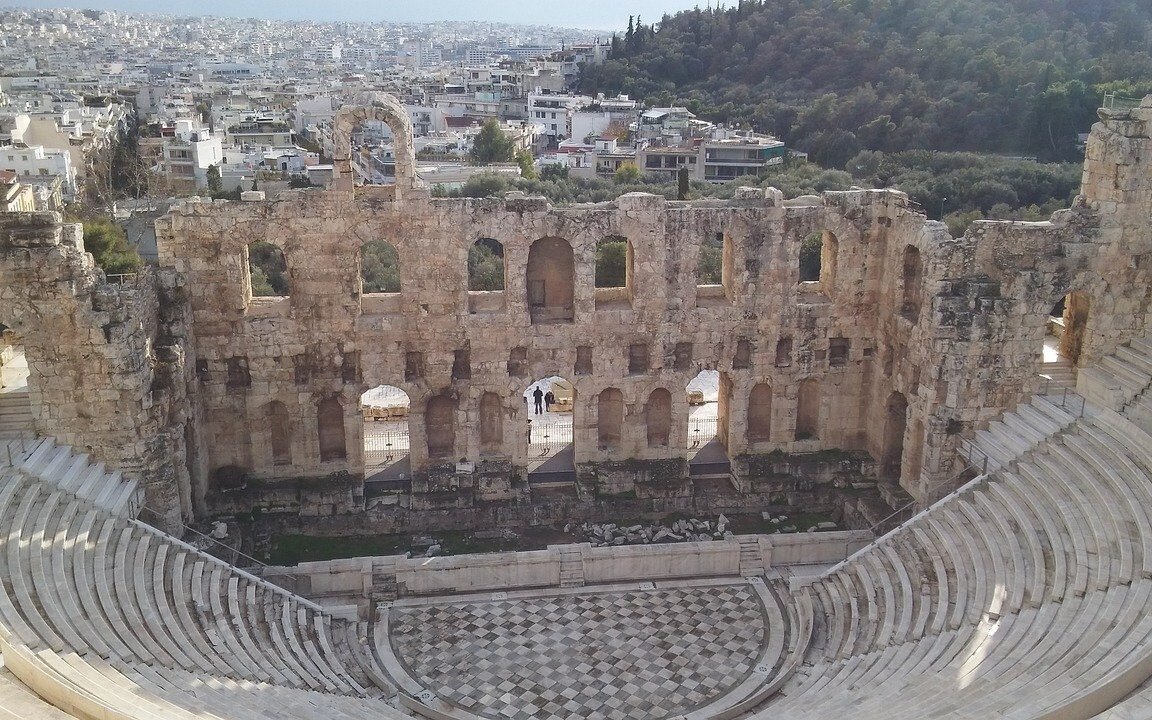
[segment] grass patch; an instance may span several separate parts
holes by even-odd
[[[266,561],[270,564],[289,566],[304,562],[349,558],[353,557],[401,554],[407,550],[411,537],[406,535],[384,535],[336,537],[311,536],[289,534],[274,536]]]

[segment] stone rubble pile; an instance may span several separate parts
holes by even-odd
[[[693,518],[676,520],[669,526],[655,524],[620,526],[614,523],[584,523],[574,529],[595,547],[659,543],[686,542],[701,542],[732,539],[735,535],[728,529],[729,521],[722,513],[715,522]],[[565,532],[573,532],[573,526],[569,525],[565,527]]]

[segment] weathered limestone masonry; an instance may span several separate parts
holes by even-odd
[[[183,324],[183,301],[170,273],[143,272],[133,284],[109,285],[83,250],[81,225],[62,223],[59,213],[0,214],[0,321],[24,347],[29,367],[29,386],[36,432],[49,435],[143,481],[147,505],[161,513],[148,519],[169,529],[179,528],[182,516],[191,518],[189,471],[185,460],[184,431],[187,403],[182,346],[187,340],[172,333]]]
[[[195,391],[203,398],[209,468],[237,466],[263,479],[363,475],[358,395],[377,384],[393,384],[410,394],[413,485],[431,495],[500,498],[499,487],[480,494],[451,469],[458,459],[525,466],[523,387],[532,379],[555,374],[572,379],[576,387],[575,460],[582,472],[611,477],[614,489],[683,476],[687,411],[683,387],[702,368],[719,369],[727,407],[718,429],[739,472],[744,456],[779,450],[791,453],[833,448],[868,450],[916,496],[951,476],[955,440],[1038,386],[1037,368],[1047,312],[1066,292],[1083,289],[1092,295],[1085,356],[1093,357],[1143,326],[1143,318],[1116,320],[1104,296],[1145,301],[1148,283],[1090,283],[1129,255],[1123,246],[1147,215],[1147,153],[1137,151],[1142,122],[1108,117],[1094,132],[1086,170],[1086,201],[1044,223],[979,223],[960,240],[910,208],[905,195],[892,191],[849,191],[783,201],[777,191],[743,190],[735,201],[674,202],[638,193],[604,204],[555,209],[542,198],[433,200],[405,166],[397,187],[351,187],[293,192],[274,202],[182,204],[158,223],[161,263],[181,273],[193,307],[198,375]],[[251,298],[245,248],[259,239],[283,249],[291,278],[290,298]],[[360,295],[359,247],[383,239],[399,252],[403,288],[395,295]],[[467,291],[467,248],[480,237],[504,244],[506,290],[482,295]],[[610,235],[628,238],[633,262],[625,291],[596,290],[593,283],[596,242]],[[726,275],[722,287],[696,287],[695,266],[702,240],[723,235]],[[318,408],[335,398],[343,412],[343,450],[322,460]],[[799,282],[800,242],[812,233],[824,233],[821,280]],[[341,113],[338,127],[374,117],[404,128],[394,109],[370,99]],[[604,390],[621,392],[625,411],[618,433],[597,416]],[[749,434],[749,399],[758,384],[767,384],[771,410]],[[530,304],[534,252],[550,252],[541,277],[550,289]],[[1120,173],[1144,195],[1102,196],[1102,187]],[[671,418],[652,418],[653,394],[663,388],[671,394]],[[290,434],[291,458],[272,458],[275,432]],[[289,428],[271,421],[275,402],[288,407]],[[1096,233],[1098,212],[1110,213],[1112,235]],[[1093,257],[1115,259],[1091,271]]]
[[[0,321],[20,334],[32,362],[37,428],[147,476],[149,501],[175,518],[203,509],[214,480],[238,471],[277,487],[303,487],[304,512],[357,510],[364,469],[360,393],[378,384],[400,386],[411,398],[413,507],[461,508],[522,497],[526,458],[523,390],[533,379],[558,374],[575,383],[575,460],[579,476],[645,497],[676,497],[686,485],[687,382],[705,367],[722,372],[719,431],[738,480],[772,451],[865,450],[875,457],[881,474],[920,498],[933,496],[955,477],[957,440],[1035,389],[1047,314],[1069,292],[1069,339],[1088,363],[1148,325],[1152,98],[1136,111],[1103,112],[1089,142],[1082,199],[1044,223],[980,222],[958,239],[911,207],[902,192],[857,190],[784,200],[776,190],[743,189],[733,201],[671,202],[648,194],[628,194],[611,203],[555,208],[542,198],[434,199],[415,176],[406,119],[392,98],[368,95],[337,116],[338,138],[369,117],[390,123],[399,141],[397,186],[354,187],[351,157],[337,149],[336,180],[330,189],[294,191],[268,202],[184,202],[157,223],[161,271],[157,281],[143,275],[135,290],[101,287],[79,245],[79,230],[43,215],[9,217],[0,236]],[[259,239],[277,245],[287,258],[290,297],[252,298],[247,247]],[[402,266],[399,294],[361,293],[360,248],[381,239],[395,246]],[[481,237],[503,243],[505,290],[478,294],[467,290],[467,250]],[[595,243],[610,235],[628,239],[631,259],[626,289],[594,288]],[[719,238],[725,247],[721,286],[695,285],[700,243]],[[824,236],[820,280],[800,282],[800,244],[815,232]],[[461,459],[478,462],[478,475],[454,472]]]

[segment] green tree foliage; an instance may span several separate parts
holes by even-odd
[[[714,235],[705,238],[700,247],[696,271],[696,285],[720,285],[723,280],[722,270],[723,256],[723,237]]]
[[[124,230],[112,221],[104,218],[92,218],[84,221],[83,239],[85,250],[92,254],[95,264],[109,275],[133,273],[137,271],[141,264],[141,259],[137,251],[128,242]]]
[[[391,244],[381,240],[364,243],[361,252],[361,269],[362,293],[395,293],[400,291],[400,272],[398,252]]]
[[[625,287],[627,283],[628,243],[625,238],[614,236],[599,240],[596,250],[595,287],[602,288]]]
[[[520,151],[515,154],[515,162],[519,165],[521,173],[521,177],[529,179],[535,179],[539,176],[534,165],[534,159],[531,153],[524,151]]]
[[[515,155],[515,146],[513,141],[503,132],[498,121],[494,119],[488,119],[484,124],[474,140],[473,147],[470,153],[470,159],[474,162],[480,164],[487,164],[497,162],[512,162]]]
[[[656,26],[634,19],[623,39],[614,36],[608,61],[582,68],[581,92],[623,92],[661,106],[671,99],[711,121],[749,124],[757,130],[776,134],[791,146],[809,151],[814,158],[837,167],[860,150],[898,151],[927,148],[1035,155],[1048,161],[1077,158],[1076,133],[1088,131],[1105,89],[1138,98],[1152,89],[1152,16],[1146,0],[1100,0],[1080,3],[1021,0],[744,0],[666,15]]]
[[[264,241],[257,241],[248,246],[249,262],[251,273],[252,296],[287,296],[289,292],[289,282],[286,262],[282,251],[276,246]]]
[[[504,264],[503,247],[499,242],[483,237],[470,247],[468,257],[468,287],[470,291],[495,291],[504,289]]]
[[[799,258],[799,272],[801,281],[819,281],[821,273],[822,233],[811,233],[801,243]]]
[[[639,167],[633,162],[622,162],[616,170],[614,177],[614,181],[617,185],[630,184],[634,184],[641,181],[642,173]]]
[[[223,182],[219,167],[213,163],[206,171],[207,181],[207,189],[212,196],[223,192]]]

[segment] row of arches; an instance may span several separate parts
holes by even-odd
[[[423,434],[429,461],[457,459],[457,398],[446,393],[428,397],[423,408]],[[349,458],[347,435],[345,401],[334,395],[319,399],[316,408],[317,445],[320,462],[340,461]],[[610,452],[623,448],[627,408],[624,394],[618,387],[602,389],[587,407],[595,413],[595,434],[598,450]],[[672,390],[658,386],[648,393],[640,408],[640,421],[644,427],[643,437],[648,448],[669,447],[673,439],[674,403]],[[481,452],[488,455],[506,454],[505,421],[512,409],[498,393],[487,391],[480,396],[478,408],[478,433]],[[751,447],[778,439],[773,433],[775,391],[769,383],[761,382],[750,388],[745,413],[746,439]],[[266,405],[266,419],[269,430],[272,461],[277,466],[291,465],[296,428],[293,412],[285,403],[274,399]],[[817,378],[801,381],[796,402],[795,440],[818,439],[820,431],[821,384]],[[726,436],[728,383],[720,379],[720,403],[713,416],[724,431],[719,434],[715,425],[705,433],[706,440],[718,434]],[[573,396],[568,402],[568,413],[577,405]],[[399,417],[406,424],[408,414],[406,409]],[[534,416],[528,407],[527,417],[530,421]]]
[[[526,268],[526,290],[528,302],[534,321],[545,322],[572,321],[575,292],[575,255],[571,244],[561,237],[543,237],[530,245]],[[596,244],[594,281],[598,307],[631,302],[634,290],[635,253],[632,243],[625,236],[609,235]],[[245,247],[250,291],[253,297],[284,297],[291,295],[292,273],[282,250],[271,242],[257,241]],[[403,284],[400,257],[394,245],[384,240],[374,240],[361,245],[359,258],[361,293],[369,295],[401,293]],[[695,271],[696,286],[702,289],[715,288],[717,292],[701,292],[700,302],[727,297],[732,274],[732,251],[730,237],[717,231],[700,244]],[[481,237],[469,247],[467,258],[467,287],[471,293],[491,293],[505,290],[509,275],[503,244],[493,238]],[[834,233],[823,231],[802,242],[798,274],[801,283],[818,282],[822,288],[831,288],[835,284],[838,244]],[[905,308],[917,302],[920,275],[919,252],[909,245],[905,259]]]

